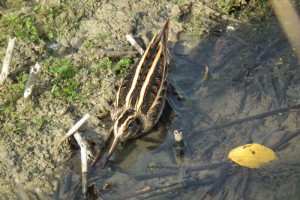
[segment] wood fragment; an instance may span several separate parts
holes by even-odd
[[[180,87],[176,85],[175,81],[173,79],[169,78],[169,82],[172,90],[172,92],[179,100],[183,100],[187,98],[187,96]]]
[[[300,22],[299,14],[298,14],[297,10],[292,2],[293,1],[285,0],[278,1],[276,0],[270,0],[271,5],[278,19],[278,20],[282,27],[294,51],[294,52],[298,58],[298,62],[300,65],[300,42],[299,38]]]
[[[237,193],[236,193],[238,197],[236,198],[239,199],[246,199],[245,197],[246,191],[247,193],[247,188],[249,180],[249,171],[245,171],[247,170],[243,171],[242,178],[242,179],[238,187]]]
[[[111,183],[110,182],[106,182],[106,183],[102,185],[102,190],[109,190],[111,186]]]
[[[181,159],[184,154],[184,147],[183,134],[181,130],[180,129],[176,129],[173,134],[174,134],[175,143],[174,141],[173,146],[176,153],[176,157],[181,157]],[[175,161],[179,161],[179,163],[181,163],[184,161],[179,159]]]
[[[227,21],[239,24],[246,24],[250,21],[246,20],[242,20],[235,18],[232,17],[228,15],[224,14],[222,15],[222,19],[227,20]]]
[[[281,150],[286,147],[287,144],[288,146],[288,142],[292,139],[300,134],[300,129],[298,129],[292,132],[289,132],[285,135],[284,136],[279,142],[278,140],[278,143],[273,145],[272,148],[273,149],[277,151]]]
[[[270,43],[259,55],[259,56],[255,59],[259,62],[263,60],[266,56],[267,55],[272,51],[274,47],[278,45],[279,43],[283,41],[284,38],[285,37],[281,36],[277,38]]]
[[[155,188],[149,191],[147,191],[147,193],[142,194],[138,194],[130,196],[126,196],[126,200],[127,198],[132,199],[130,198],[136,199],[138,196],[138,199],[172,199],[173,196],[174,198],[174,193],[184,189],[184,188],[192,186],[197,187],[205,185],[213,184],[211,183],[215,180],[203,180],[187,179],[189,180],[185,180],[174,182],[172,182],[162,186],[155,186]]]
[[[220,124],[215,125],[211,127],[204,129],[197,130],[198,134],[200,132],[204,132],[216,129],[224,128],[235,125],[243,123],[250,121],[261,119],[274,115],[276,115],[285,112],[291,111],[295,109],[300,109],[300,104],[296,104],[296,105],[288,107],[275,110],[268,112],[263,113],[256,115],[251,116],[236,120],[227,122]]]
[[[289,75],[287,75],[283,84],[282,91],[280,98],[280,105],[283,105],[281,104],[285,101],[287,90],[288,90],[288,86],[290,85],[291,80],[293,80],[293,77],[294,75],[290,73],[287,74]]]
[[[139,195],[144,194],[151,191],[153,189],[149,186],[146,186],[136,191],[135,194]]]
[[[273,103],[274,103],[274,107],[275,109],[279,109],[280,107],[279,101],[278,97],[280,96],[276,91],[275,83],[274,82],[274,78],[272,74],[270,73],[269,72],[269,77],[268,75],[270,86],[270,91]]]
[[[165,177],[178,175],[178,170],[181,168],[175,168],[177,169],[172,169],[165,172],[162,172],[154,174],[147,174],[134,176],[133,178],[139,181],[144,180],[150,179],[159,178]],[[186,169],[186,173],[197,172],[205,170],[214,169],[218,167],[223,166],[229,165],[227,161],[224,162],[214,163],[213,163],[205,165],[197,166]]]
[[[182,142],[183,140],[182,131],[181,131],[178,129],[176,129],[173,134],[174,134],[175,141],[178,142]]]
[[[28,81],[27,81],[24,93],[24,97],[25,99],[31,96],[33,90],[34,84],[35,86],[36,79],[41,67],[40,66],[38,62],[34,65],[36,66],[32,66],[30,71],[30,75]]]
[[[167,94],[166,99],[169,105],[175,113],[176,115],[176,116],[180,117],[182,116],[180,112],[180,111],[184,110],[183,108],[178,106],[178,104],[174,102],[176,100],[174,100],[168,95]]]
[[[86,143],[81,136],[79,132],[76,132],[74,135],[74,137],[79,145],[81,150],[81,155],[82,173],[82,193],[83,197],[85,197],[87,196],[88,184],[87,176],[88,174],[88,160],[87,145]]]
[[[206,66],[205,69],[204,76],[203,80],[208,80],[210,76],[210,70],[208,66]]]
[[[135,40],[132,36],[128,34],[127,36],[126,34],[126,38],[133,47],[142,55],[144,54],[144,50],[143,49]]]
[[[5,81],[7,77],[9,74],[9,69],[13,54],[16,38],[15,39],[15,36],[12,40],[10,37],[8,44],[5,57],[4,60],[1,74],[0,75],[0,85],[2,85]]]
[[[78,130],[82,125],[90,116],[88,113],[86,114],[85,114],[83,118],[76,123],[67,133],[61,140],[60,143],[64,141]]]
[[[138,54],[140,53],[137,51],[108,51],[98,50],[97,52],[100,58],[102,58],[106,57],[114,59],[115,58],[119,58],[130,57],[128,58],[134,57]]]

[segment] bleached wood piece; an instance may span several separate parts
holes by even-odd
[[[36,79],[41,67],[38,63],[38,62],[34,65],[36,66],[32,66],[30,71],[30,75],[26,85],[24,93],[24,97],[25,99],[29,97],[32,93],[34,85],[35,85]]]
[[[7,77],[9,74],[9,68],[12,58],[15,44],[16,38],[11,39],[11,37],[9,40],[7,49],[5,57],[3,64],[2,71],[0,75],[0,85],[2,85],[5,81]]]
[[[81,150],[81,154],[82,168],[82,173],[87,173],[88,170],[87,165],[87,159],[88,161],[87,156],[88,158],[87,149],[87,145],[81,136],[79,132],[76,132],[74,135],[74,137],[79,145]]]
[[[181,131],[177,129],[177,130],[174,131],[174,137],[176,142],[180,142],[183,141],[182,131]]]
[[[60,142],[63,142],[65,140],[77,131],[82,125],[90,116],[88,113],[86,114],[85,114],[83,118],[76,123],[67,133],[61,140]]]
[[[133,47],[142,55],[143,55],[144,51],[143,49],[136,41],[132,36],[128,34],[127,36],[126,34],[126,38]]]
[[[210,76],[210,69],[207,65],[205,68],[204,76],[203,80],[208,80]]]
[[[74,137],[82,150],[83,147],[87,153],[87,157],[88,159],[93,160],[94,157],[93,154],[90,149],[88,145],[88,142],[82,137],[81,136],[80,132],[76,131],[74,134]],[[87,170],[88,169],[84,170],[87,171]]]
[[[279,22],[281,25],[286,36],[289,41],[294,53],[295,53],[298,58],[298,64],[300,64],[300,40],[299,36],[300,22],[299,13],[296,8],[292,1],[286,0],[276,1],[278,0],[270,0],[271,5],[273,9],[273,10],[277,17]]]
[[[74,137],[79,145],[81,150],[81,156],[82,174],[82,192],[83,196],[86,196],[87,194],[88,183],[87,179],[88,171],[88,156],[87,145],[86,141],[82,138],[80,133],[78,132],[77,131],[74,135]]]

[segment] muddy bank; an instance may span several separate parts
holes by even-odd
[[[134,48],[126,41],[125,34],[132,34],[143,47],[147,45],[154,34],[167,18],[171,18],[172,23],[170,43],[176,42],[178,32],[183,31],[182,24],[174,19],[191,10],[182,7],[176,1],[168,2],[148,1],[144,2],[126,1],[116,1],[106,2],[92,1],[86,2],[76,1],[59,3],[58,1],[2,1],[1,6],[1,29],[4,34],[1,39],[1,60],[3,60],[8,37],[17,36],[17,43],[9,76],[5,83],[1,88],[0,109],[1,144],[3,151],[1,158],[1,189],[0,193],[4,196],[11,197],[9,191],[14,191],[17,187],[21,196],[24,191],[30,191],[45,195],[50,195],[57,191],[62,171],[72,170],[73,165],[70,161],[73,151],[68,142],[58,145],[57,143],[70,127],[87,112],[91,114],[91,119],[83,126],[81,130],[85,137],[96,144],[95,149],[102,141],[107,132],[110,121],[104,118],[108,113],[120,79],[126,71],[135,60],[137,53],[131,54],[125,52],[135,52]],[[30,68],[36,62],[42,63],[42,71],[38,78],[32,98],[24,102],[22,95],[28,76]],[[119,57],[110,59],[106,56],[108,52],[120,52],[124,52],[128,58]]]
[[[172,121],[164,119],[152,133],[141,140],[133,141],[118,152],[113,163],[105,170],[98,168],[91,174],[90,181],[95,187],[95,195],[113,199],[141,197],[172,199],[182,199],[196,196],[200,198],[217,198],[226,197],[231,199],[243,193],[244,197],[253,198],[270,193],[275,188],[281,191],[290,184],[286,181],[292,175],[283,169],[289,169],[296,174],[298,169],[290,166],[298,166],[291,161],[299,156],[296,150],[299,139],[298,128],[298,110],[295,110],[233,126],[214,129],[216,125],[254,115],[298,104],[298,63],[267,2],[250,5],[246,17],[235,18],[234,9],[248,7],[245,5],[228,8],[210,1],[205,4],[197,1],[116,1],[68,1],[60,3],[56,1],[21,1],[20,5],[13,1],[1,1],[1,30],[4,34],[0,38],[1,46],[0,59],[3,60],[8,36],[13,35],[18,38],[11,70],[5,85],[0,86],[0,132],[1,138],[0,195],[9,199],[21,197],[80,199],[80,157],[77,144],[71,139],[58,146],[57,143],[73,124],[88,112],[92,116],[80,130],[95,151],[102,143],[111,124],[109,112],[119,82],[131,65],[137,61],[138,53],[126,40],[126,34],[130,34],[145,48],[153,36],[164,23],[167,18],[171,20],[169,45],[174,64],[170,77],[184,94],[184,100],[180,101],[175,94],[172,97],[180,115]],[[240,167],[231,167],[227,161],[227,152],[234,147],[253,141],[273,147],[285,164],[256,173],[243,171]],[[31,99],[24,102],[22,95],[27,79],[30,67],[37,61],[42,64],[43,68]],[[178,159],[174,154],[172,132],[178,128],[182,128],[185,134],[186,148],[185,157]],[[205,66],[210,68],[210,76],[208,80],[203,80]],[[283,177],[281,187],[270,183],[279,177]],[[139,193],[140,188],[150,187],[152,191],[145,194]],[[111,188],[104,191],[103,186],[106,182],[110,182]],[[261,188],[268,188],[264,191],[260,189],[254,181],[259,179]],[[282,197],[283,193],[274,194],[275,197]],[[200,169],[202,165],[207,165],[204,171]],[[221,165],[210,165],[219,161]],[[239,182],[243,182],[243,187],[239,187]],[[295,177],[292,184],[299,180]],[[227,188],[236,188],[235,192]],[[210,131],[202,131],[211,127]]]

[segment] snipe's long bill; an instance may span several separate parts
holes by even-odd
[[[114,103],[114,107],[111,112],[111,116],[114,122],[113,126],[114,140],[108,153],[104,166],[105,166],[109,158],[113,152],[119,140],[122,141],[140,136],[149,131],[157,122],[160,117],[165,104],[167,87],[168,87],[168,83],[167,79],[169,64],[169,53],[167,46],[169,23],[169,19],[167,21],[161,30],[153,38],[137,65],[135,65],[125,77],[120,86]]]

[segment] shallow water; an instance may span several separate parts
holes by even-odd
[[[130,141],[121,150],[116,152],[116,160],[109,164],[107,169],[96,168],[90,176],[89,181],[97,192],[90,192],[102,199],[277,199],[300,199],[299,128],[299,105],[292,109],[285,109],[299,104],[299,98],[293,95],[300,85],[299,78],[299,66],[290,46],[275,19],[265,21],[266,25],[243,25],[235,26],[236,31],[227,31],[218,36],[212,35],[208,36],[205,41],[198,41],[193,38],[185,37],[177,43],[171,45],[171,53],[173,57],[173,63],[170,78],[184,98],[180,100],[175,94],[169,94],[179,116],[173,117],[160,123],[155,130],[147,136],[137,140]],[[235,147],[253,142],[265,145],[273,149],[280,159],[258,170],[252,170],[240,167],[230,162],[227,157],[228,152]],[[77,186],[61,192],[58,196],[70,195],[80,200],[79,175],[69,174],[63,184]],[[183,131],[184,143],[184,157],[177,157],[174,146],[173,131],[179,128]],[[210,68],[210,75],[208,79],[204,79],[205,66]],[[110,185],[109,190],[101,189],[107,181]]]
[[[101,169],[99,162],[89,175],[89,199],[300,199],[300,189],[299,113],[300,85],[298,61],[274,16],[263,21],[240,24],[225,24],[217,29],[221,30],[216,34],[216,29],[203,39],[188,36],[185,34],[171,35],[172,39],[178,37],[178,42],[169,44],[172,60],[170,79],[177,89],[168,95],[178,116],[167,106],[158,125],[146,136],[139,139],[129,141],[117,150],[107,168]],[[63,169],[62,181],[60,175],[50,180],[47,176],[35,177],[27,171],[26,166],[14,166],[14,163],[9,163],[4,167],[11,169],[3,173],[14,174],[16,169],[25,171],[24,173],[7,180],[16,181],[18,197],[25,199],[81,199],[80,152],[75,148],[73,157],[70,161],[71,168]],[[235,147],[253,142],[260,143],[273,149],[280,159],[256,171],[243,168],[229,161],[227,157],[229,151]],[[48,134],[58,134],[57,139],[81,116],[82,109],[97,107],[95,113],[101,113],[103,106],[93,98],[92,103],[85,107],[80,107],[79,103],[73,106],[65,116],[60,116],[54,121],[49,117],[47,123],[39,128],[45,130],[44,137]],[[45,86],[40,86],[36,94],[35,105],[42,117],[48,113],[53,117],[67,106],[59,102],[58,106],[45,106],[51,98],[43,96],[49,89],[49,81],[45,80]],[[26,159],[31,158],[47,160],[46,164],[37,162],[51,168],[49,174],[56,173],[56,168],[64,161],[50,165],[52,156],[45,147],[42,154],[34,154],[32,149],[44,148],[33,143],[26,151]],[[180,128],[183,133],[184,143],[184,156],[176,156],[173,131]],[[95,136],[107,127],[96,128],[100,121],[94,116],[85,127],[84,132]],[[58,191],[52,196],[38,192],[34,177],[40,185],[46,184],[50,192],[58,183]],[[16,130],[18,135],[17,142],[22,148],[22,143],[29,143],[26,137],[34,139],[30,133],[27,137],[24,130]],[[141,35],[151,35],[152,23],[144,25],[138,24],[137,32],[141,26]],[[4,153],[2,161],[22,161],[22,154],[14,153],[14,157],[8,159]],[[106,14],[99,12],[100,18],[92,18],[87,24],[94,27],[95,21],[107,18]],[[133,27],[123,26],[120,34],[118,26],[114,27],[116,33],[121,35]],[[106,24],[100,24],[94,31],[98,35]],[[18,184],[18,176],[28,181],[27,185]],[[52,144],[52,137],[41,140],[43,144]],[[205,78],[205,67],[210,71],[209,78]],[[99,88],[100,78],[94,78],[94,82]],[[116,21],[123,22],[123,16],[119,15]],[[85,76],[87,83],[91,74],[80,74]],[[81,60],[80,54],[75,54],[77,60]],[[43,132],[34,134],[40,138]],[[175,14],[180,15],[179,11],[173,10]],[[30,122],[28,128],[31,133],[37,130],[30,130]],[[104,123],[110,125],[110,119]],[[41,174],[39,170],[34,168],[33,170]],[[125,16],[132,20],[132,16]],[[20,72],[13,72],[16,76]],[[109,47],[115,50],[115,46]],[[69,153],[67,148],[65,155]]]

